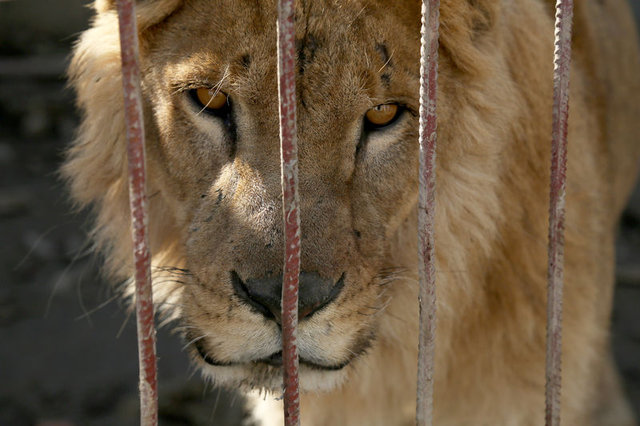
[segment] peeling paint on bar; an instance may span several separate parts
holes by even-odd
[[[435,266],[434,247],[435,191],[436,127],[437,122],[436,107],[439,15],[439,0],[423,0],[422,11],[420,114],[420,156],[418,212],[419,284],[420,330],[418,365],[416,422],[418,426],[431,426],[433,419],[433,397],[436,312]]]
[[[285,426],[299,425],[299,382],[298,371],[299,363],[297,343],[298,309],[298,295],[300,268],[300,227],[298,185],[298,155],[297,151],[295,63],[295,9],[293,0],[280,0],[278,4],[278,60],[281,157],[285,246],[282,297],[282,332],[283,354],[284,404]]]
[[[571,59],[571,31],[573,11],[573,0],[558,0],[556,6],[553,107],[552,144],[549,226],[549,254],[548,277],[546,373],[546,401],[545,424],[549,426],[560,426],[561,365],[562,307],[563,279],[565,196],[569,94],[569,75]]]
[[[141,426],[154,426],[158,424],[157,395],[157,375],[155,343],[154,311],[150,267],[150,256],[147,232],[147,203],[145,187],[144,121],[142,111],[138,55],[138,42],[136,20],[133,0],[117,0],[119,20],[126,132],[128,143],[129,191],[134,253],[135,277],[135,291],[140,377],[139,381]]]

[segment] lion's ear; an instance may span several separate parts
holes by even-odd
[[[475,37],[479,37],[493,28],[499,13],[500,2],[495,0],[468,0],[470,11],[469,19],[471,24],[471,28]]]
[[[448,52],[455,65],[464,70],[471,72],[477,72],[485,68],[489,69],[490,67],[482,65],[486,54],[486,49],[493,49],[492,34],[495,34],[496,22],[501,12],[501,0],[443,0],[440,5],[440,40],[441,48]]]
[[[463,29],[467,32],[469,37],[476,39],[480,38],[484,34],[490,31],[494,26],[500,7],[501,2],[498,0],[449,0],[442,2],[440,6],[441,22],[447,24],[453,24],[454,28]]]
[[[139,31],[143,31],[153,25],[159,23],[181,6],[184,0],[136,0],[136,13]],[[111,13],[116,10],[117,0],[96,0],[94,6],[98,14]]]

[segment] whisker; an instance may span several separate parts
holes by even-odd
[[[191,271],[187,269],[171,266],[152,266],[152,270],[155,271],[167,272],[172,273],[189,275],[193,275]]]
[[[93,324],[89,314],[88,314],[87,310],[82,293],[82,284],[84,276],[85,271],[83,270],[78,278],[76,285],[76,292],[78,299],[79,304],[81,309],[84,314],[90,327],[93,327]]]
[[[121,326],[116,335],[116,339],[119,339],[121,336],[126,326],[132,315],[133,311],[131,310],[129,310],[129,311]]]
[[[190,346],[195,343],[210,336],[210,334],[206,333],[202,335],[193,339],[190,341],[186,342],[184,346],[182,348],[183,351]]]
[[[230,74],[229,69],[229,68],[228,64],[224,71],[223,75],[220,80],[212,89],[216,89],[213,95],[207,104],[195,115],[199,115],[206,110],[209,105],[218,94],[219,94],[221,87],[223,83]]]
[[[88,253],[84,253],[84,248],[76,253],[69,264],[66,266],[54,284],[50,294],[47,301],[45,311],[44,318],[48,317],[53,299],[59,287],[63,280],[67,275],[70,270],[80,258],[84,257]],[[88,243],[86,245],[88,248]]]
[[[75,322],[82,319],[87,318],[94,313],[105,307],[109,304],[118,299],[121,297],[119,294],[115,294],[97,306],[87,311],[87,310],[83,309],[84,313],[74,318]]]
[[[217,389],[217,393],[215,401],[209,418],[209,422],[212,423],[213,423],[215,413],[218,407],[220,400],[221,393],[222,393],[220,389]]]
[[[190,285],[193,283],[188,283],[180,280],[172,279],[170,279],[169,278],[159,281],[155,281],[154,279],[153,284],[155,286],[159,286],[159,285],[172,283],[186,285]]]
[[[393,50],[389,56],[387,60],[383,65],[378,71],[378,73],[382,72],[385,67],[390,63],[393,56],[395,52],[395,50]]]
[[[62,226],[72,223],[73,222],[69,221],[65,223],[56,224],[52,226],[40,234],[36,240],[31,244],[31,246],[27,252],[23,257],[13,269],[14,271],[19,269],[28,259],[43,239],[47,236],[52,232]],[[83,251],[85,246],[88,246],[90,243],[87,241],[84,246],[79,251]]]

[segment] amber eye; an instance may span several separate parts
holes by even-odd
[[[381,104],[374,107],[368,110],[365,115],[366,120],[368,124],[375,128],[380,128],[388,125],[395,121],[399,114],[400,110],[399,105],[392,103],[388,104]]]
[[[218,90],[206,88],[199,88],[191,90],[191,95],[201,108],[211,112],[215,112],[220,111],[226,107],[228,103],[228,97],[222,92]]]

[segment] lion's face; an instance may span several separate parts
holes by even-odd
[[[155,195],[175,219],[187,275],[177,305],[181,306],[180,322],[201,366],[218,381],[277,388],[281,382],[280,362],[281,336],[279,317],[283,254],[276,40],[276,5],[272,2],[190,1],[143,37],[143,90],[149,105],[149,160]],[[397,247],[394,237],[415,206],[417,183],[417,49],[418,24],[407,29],[398,17],[375,14],[358,1],[337,6],[330,2],[316,2],[297,10],[298,73],[297,77],[299,168],[302,238],[299,344],[302,387],[318,389],[332,386],[343,378],[349,365],[375,342],[377,314],[385,307],[384,286],[388,271],[402,266],[389,261]],[[400,7],[396,14],[409,13]]]
[[[215,382],[278,389],[281,382],[279,320],[283,250],[278,104],[275,1],[148,0],[138,2],[142,84],[146,124],[150,235],[156,303],[179,325],[198,364]],[[302,246],[298,342],[303,389],[328,389],[344,380],[356,364],[375,369],[366,363],[399,341],[412,342],[416,331],[417,203],[420,2],[363,0],[343,1],[322,0],[297,4],[297,123]],[[506,164],[503,154],[516,109],[499,108],[514,97],[507,81],[508,69],[482,66],[485,60],[499,54],[484,37],[490,15],[463,1],[442,3],[439,70],[439,142],[438,163],[438,247],[446,247],[446,257],[438,256],[439,268],[453,273],[455,285],[446,285],[447,274],[440,277],[439,301],[455,300],[457,310],[472,299],[473,280],[464,277],[482,273],[490,261],[492,243],[488,238],[502,221],[498,191],[503,185],[502,174],[515,182],[518,169]],[[73,196],[82,205],[93,204],[97,213],[95,240],[106,256],[107,270],[120,279],[132,276],[124,122],[117,17],[113,0],[96,0],[97,18],[78,43],[69,72],[84,116],[77,141],[71,148],[63,172],[69,178]],[[444,308],[439,315],[440,329],[451,321],[445,316],[454,311]],[[448,31],[464,22],[480,32]],[[452,51],[453,45],[474,46]]]

